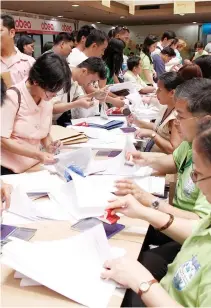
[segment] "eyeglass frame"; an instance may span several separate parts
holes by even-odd
[[[194,184],[196,184],[197,183],[211,178],[211,176],[205,177],[198,180],[196,179],[194,179],[194,173],[196,177],[197,175],[196,176],[197,172],[194,170],[193,169],[190,175],[191,178]]]

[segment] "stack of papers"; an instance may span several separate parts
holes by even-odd
[[[60,126],[54,125],[52,125],[50,134],[51,134],[53,141],[61,140],[64,145],[68,145],[82,143],[87,142],[88,140],[87,136],[83,133],[80,133],[71,128],[70,127],[66,128]]]
[[[108,206],[108,201],[114,198],[114,195],[111,193],[115,190],[114,187],[114,182],[116,179],[116,177],[98,176],[91,176],[84,178],[72,172],[70,172],[72,179],[70,182],[63,184],[60,190],[55,190],[51,193],[50,198],[51,198],[60,205],[61,208],[67,213],[67,217],[74,219],[77,221],[84,218],[93,217],[98,217],[103,215],[106,207]]]
[[[1,263],[6,265],[14,269],[25,276],[39,283],[72,300],[89,307],[107,307],[109,301],[114,291],[116,286],[114,282],[100,279],[100,276],[103,269],[103,265],[106,260],[112,258],[111,250],[102,225],[99,225],[79,235],[64,240],[32,243],[23,241],[18,239],[14,239],[2,248],[2,254]]]

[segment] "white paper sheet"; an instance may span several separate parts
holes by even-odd
[[[102,225],[100,225],[74,237],[59,241],[53,241],[46,245],[40,245],[18,240],[17,239],[4,246],[2,251],[3,255],[1,259],[1,263],[13,268],[28,277],[53,290],[77,302],[89,307],[107,307],[109,300],[115,290],[115,286],[114,282],[102,280],[100,276],[103,264],[106,260],[111,258],[111,255],[107,239]]]
[[[129,82],[126,82],[114,84],[110,86],[109,87],[109,91],[111,92],[115,92],[120,91],[126,89],[128,89],[131,93],[135,91],[136,91],[136,87],[132,82],[128,81]]]
[[[43,171],[34,172],[11,175],[3,176],[2,178],[6,183],[11,184],[14,188],[18,186],[24,191],[27,193],[46,193],[50,192],[53,188],[59,185],[59,179],[53,175],[50,174],[47,170],[43,170]]]
[[[38,213],[35,208],[33,202],[31,201],[23,190],[21,190],[21,188],[17,186],[12,192],[11,195],[11,202],[10,207],[8,210],[8,212],[15,214],[28,219],[32,220],[32,221],[37,219],[37,215]]]
[[[20,285],[21,287],[34,286],[40,286],[41,284],[29,278],[18,272],[15,272],[14,277],[14,278],[19,279],[21,279]],[[122,257],[126,254],[126,250],[123,248],[116,247],[112,247],[110,248],[111,252],[111,258],[114,259]],[[118,285],[117,283],[117,287],[122,287]]]

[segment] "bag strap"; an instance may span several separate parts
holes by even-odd
[[[11,87],[7,90],[12,90],[16,92],[18,97],[18,105],[19,105],[17,110],[17,114],[20,108],[21,102],[21,94],[18,88],[17,88],[13,86]]]

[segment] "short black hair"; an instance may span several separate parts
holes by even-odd
[[[176,37],[175,37],[171,44],[168,46],[171,47],[172,45],[176,45],[179,41],[180,40]]]
[[[197,41],[199,42],[196,42],[194,46],[196,48],[194,49],[200,48],[204,48],[204,46],[203,42]]]
[[[60,32],[56,37],[54,43],[54,45],[57,45],[63,41],[68,42],[75,42],[74,36],[71,32],[71,34],[66,32]]]
[[[101,58],[97,57],[89,57],[89,58],[82,62],[76,67],[81,68],[85,68],[91,73],[96,73],[98,74],[100,79],[103,80],[107,79],[106,78],[106,70],[104,62]]]
[[[5,14],[1,14],[1,19],[3,22],[3,26],[7,28],[8,30],[15,29],[15,22],[13,17],[9,15]]]
[[[175,99],[182,99],[188,102],[188,111],[192,113],[193,114],[211,114],[211,80],[203,78],[194,78],[186,81],[177,87],[175,93]]]
[[[71,87],[71,72],[69,67],[67,61],[60,56],[54,53],[44,53],[39,57],[31,68],[29,73],[29,77],[28,79],[31,85],[35,82],[43,89],[50,92],[56,93],[63,89],[65,94],[69,91]]]
[[[111,29],[108,33],[108,38],[110,39],[114,37],[114,29]]]
[[[140,61],[141,60],[139,56],[134,56],[130,57],[127,61],[127,64],[128,70],[132,71],[134,68],[135,67],[137,67],[139,65]]]
[[[204,79],[205,78],[211,79],[211,55],[203,55],[199,57],[195,60],[193,62],[198,65],[201,69]]]
[[[119,26],[115,27],[115,28],[113,32],[113,37],[114,37],[118,34],[122,32],[126,32],[130,33],[130,30],[125,26]]]
[[[174,31],[168,30],[166,31],[162,34],[161,41],[163,41],[166,37],[167,39],[168,40],[177,38],[176,37],[176,35]]]
[[[108,40],[108,38],[105,32],[100,30],[94,29],[88,36],[86,40],[85,46],[86,48],[90,47],[93,43],[95,43],[99,46],[103,44],[104,44],[104,42]]]
[[[171,91],[177,88],[177,86],[178,86],[184,82],[184,80],[181,76],[176,73],[178,72],[164,72],[159,78],[160,82],[161,80],[166,90],[170,92]]]
[[[43,47],[43,53],[48,51],[52,49],[54,45],[54,43],[50,41],[49,41],[45,43]]]
[[[23,54],[24,50],[24,46],[30,44],[34,43],[35,41],[28,35],[24,35],[26,34],[22,35],[21,35],[17,42],[17,47]]]
[[[2,76],[1,77],[1,107],[3,105],[6,94],[7,89],[6,85]]]
[[[176,55],[176,54],[173,48],[172,48],[168,46],[166,47],[161,50],[161,53],[164,55],[168,55],[170,57],[175,57]]]
[[[82,26],[79,30],[77,34],[77,38],[76,39],[78,43],[80,42],[83,36],[87,38],[88,36],[91,32],[91,31],[95,29],[93,26],[87,25],[83,25],[85,26]]]

